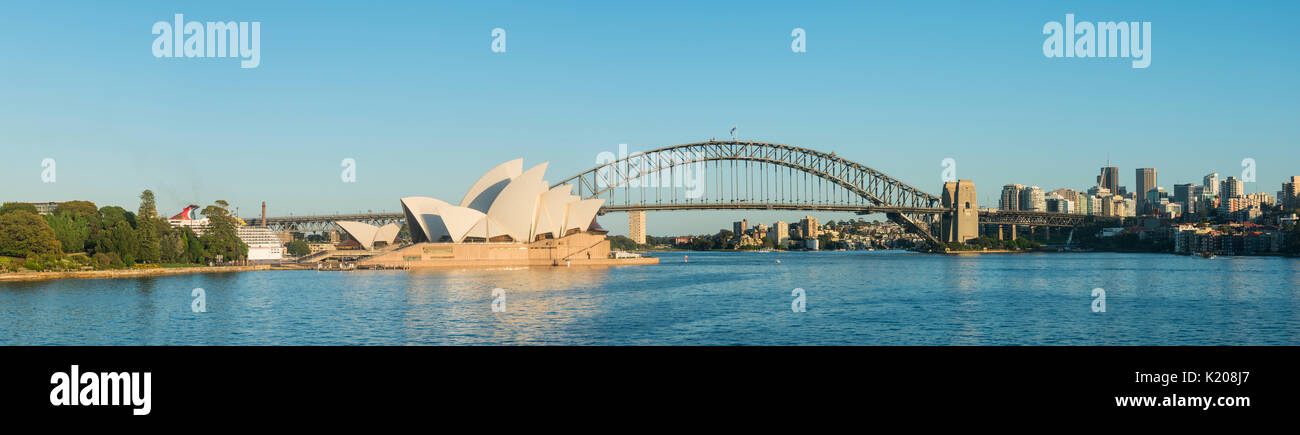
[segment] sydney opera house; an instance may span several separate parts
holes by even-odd
[[[413,245],[365,260],[369,265],[392,267],[519,265],[636,264],[658,263],[654,258],[624,259],[610,258],[609,243],[595,219],[605,199],[584,199],[574,194],[572,185],[563,185],[553,188],[543,179],[548,163],[540,164],[524,171],[522,159],[515,159],[495,167],[479,178],[457,204],[420,196],[402,198],[401,203]],[[370,238],[371,233],[391,239],[386,231],[358,228],[356,232],[365,234],[362,239]]]

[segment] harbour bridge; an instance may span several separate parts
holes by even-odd
[[[879,213],[933,245],[952,238],[937,231],[944,221],[956,214],[959,201],[930,194],[875,169],[830,153],[789,145],[762,142],[713,140],[665,147],[615,158],[559,182],[553,186],[572,184],[580,198],[606,198],[600,213],[695,210],[767,210],[852,212],[861,215]],[[359,221],[377,225],[406,221],[403,213],[363,213],[347,215],[328,215],[267,218],[265,225],[278,232],[313,232],[337,230],[335,221]],[[1015,237],[1015,226],[1044,227],[1073,227],[1088,218],[1079,214],[978,209],[978,226],[996,225],[1001,238],[1003,225],[1011,227],[1011,238]],[[248,223],[259,226],[262,220],[254,217]],[[630,219],[644,218],[643,214],[629,213]],[[973,187],[968,201],[973,202]]]

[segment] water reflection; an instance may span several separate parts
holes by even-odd
[[[544,343],[552,341],[551,331],[564,328],[584,316],[600,315],[605,298],[598,290],[605,286],[610,274],[610,268],[565,267],[561,268],[534,268],[479,270],[452,269],[397,272],[398,287],[403,289],[403,313],[404,337],[417,342],[443,337],[466,341],[487,340],[502,343]],[[497,288],[505,290],[505,312],[496,313],[491,310],[492,290]],[[565,297],[554,297],[553,292],[562,292]]]
[[[1300,260],[1277,258],[1201,258],[1142,254],[1026,254],[947,257],[896,252],[815,253],[690,253],[690,262],[682,262],[680,253],[662,254],[662,264],[648,267],[329,272],[293,271],[173,276],[126,280],[75,280],[0,284],[0,344],[282,344],[286,345],[455,344],[884,344],[888,345],[1091,344],[1298,344],[1300,325]],[[1107,289],[1107,313],[1091,313],[1091,288]],[[205,288],[208,313],[191,313],[191,289]],[[807,312],[795,313],[790,310],[793,288],[805,289]],[[505,289],[507,312],[495,314],[491,309],[493,288]]]

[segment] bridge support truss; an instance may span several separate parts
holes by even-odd
[[[660,148],[606,162],[554,185],[573,184],[581,198],[606,198],[604,212],[642,210],[675,210],[695,208],[722,209],[788,209],[807,210],[879,208],[891,220],[934,243],[938,242],[930,227],[938,221],[933,210],[939,207],[940,199],[867,166],[841,158],[837,155],[789,145],[744,141],[708,141]]]

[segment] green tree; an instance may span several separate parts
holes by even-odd
[[[30,257],[36,255],[51,254],[56,255],[61,254],[60,243],[56,238],[54,232],[43,218],[37,215],[23,210],[17,210],[0,216],[0,255]]]
[[[157,263],[163,260],[162,245],[164,236],[170,229],[170,224],[165,220],[158,217],[156,207],[154,193],[150,190],[144,190],[140,196],[141,202],[138,209],[136,226],[139,237],[139,244],[136,258],[145,263]]]
[[[96,253],[93,257],[93,262],[96,267],[101,269],[108,268],[120,268],[125,266],[120,257],[115,253]]]
[[[616,235],[608,238],[611,249],[627,251],[636,250],[638,246],[636,242],[626,236]]]
[[[208,255],[199,237],[189,228],[184,228],[183,236],[184,240],[184,251],[183,257],[186,263],[192,263],[201,264]]]
[[[311,253],[310,248],[306,242],[302,240],[295,240],[286,244],[287,251],[291,256],[300,257],[308,255]]]
[[[68,214],[52,214],[43,217],[54,232],[55,236],[60,243],[63,253],[74,253],[84,251],[91,234],[91,229],[87,221],[90,219]]]
[[[201,213],[209,220],[209,226],[201,238],[208,258],[213,260],[228,261],[243,259],[247,256],[248,247],[238,236],[237,232],[238,224],[234,217],[230,216],[228,209],[229,205],[225,200],[218,200],[212,205],[207,206]]]
[[[229,203],[223,200],[216,200],[213,205],[206,206],[200,213],[210,219],[213,217],[224,217],[229,216]]]
[[[732,231],[723,229],[713,236],[709,236],[712,245],[707,249],[712,249],[715,247],[724,249],[728,246],[735,235]]]
[[[155,197],[154,193],[150,190],[146,189],[141,193],[140,198],[141,202],[138,211],[137,215],[139,218],[146,219],[157,217],[157,213]]]
[[[1027,250],[1036,248],[1041,245],[1041,243],[1027,238],[1018,238],[1015,242],[1017,248],[1023,250]]]
[[[135,229],[125,220],[119,220],[104,232],[104,236],[97,248],[97,252],[101,252],[117,254],[123,263],[127,266],[134,264],[139,242]]]
[[[701,251],[705,251],[712,250],[715,245],[713,241],[707,238],[701,237],[694,239],[691,246],[693,250]]]
[[[183,256],[185,249],[185,239],[182,231],[170,228],[160,236],[160,261],[164,263],[180,263],[189,262]]]
[[[834,242],[832,242],[830,235],[824,233],[817,236],[818,241],[819,249],[826,250],[832,249],[836,249],[834,246]]]
[[[1290,226],[1290,230],[1284,233],[1284,242],[1283,251],[1292,256],[1300,255],[1300,224],[1295,224]]]
[[[69,214],[82,217],[90,217],[99,218],[99,209],[93,202],[85,201],[69,201],[58,204],[53,212],[55,214]]]
[[[120,221],[127,222],[132,228],[136,228],[136,216],[132,213],[121,207],[115,206],[106,206],[99,209],[99,214],[102,218],[103,228],[113,228]]]
[[[32,214],[39,214],[35,206],[31,204],[19,202],[7,202],[0,206],[0,215],[19,210],[26,211]]]
[[[169,231],[170,226],[165,220],[155,217],[151,218],[143,218],[138,223],[137,233],[139,237],[139,242],[136,254],[136,258],[141,261],[147,263],[157,263],[162,261],[162,240],[165,233]]]

